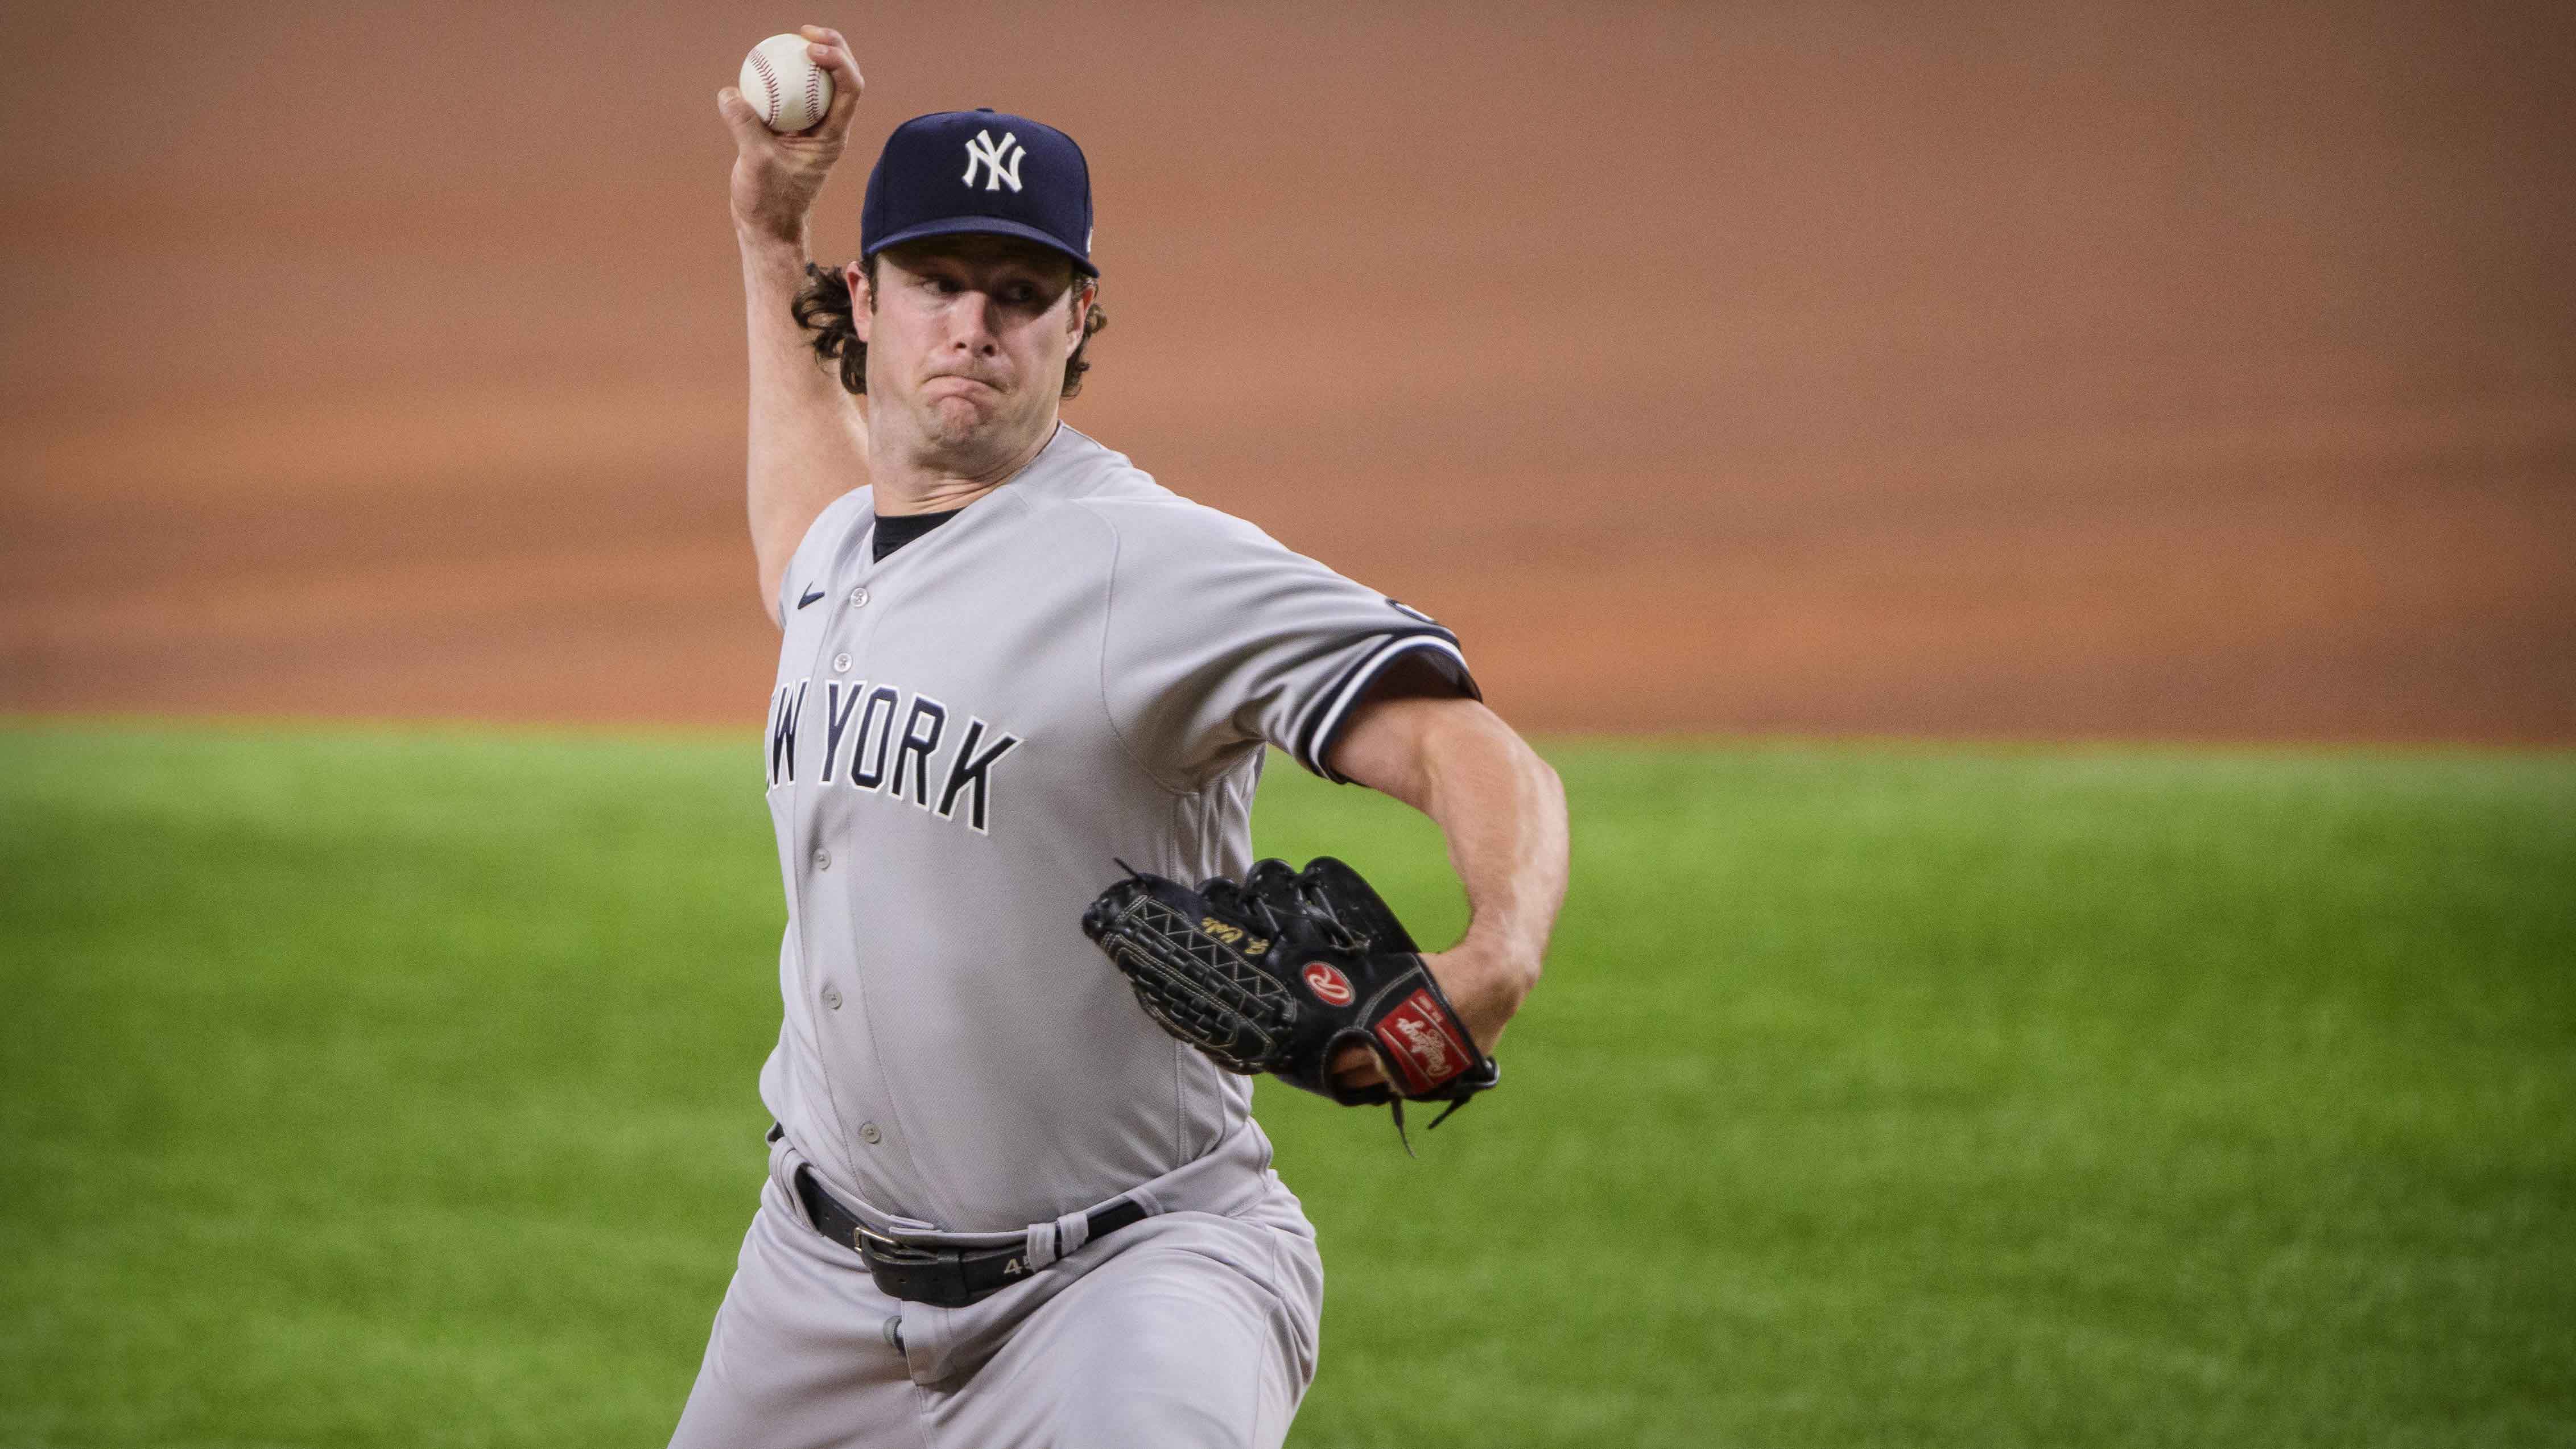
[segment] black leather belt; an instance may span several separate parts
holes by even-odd
[[[807,1166],[800,1163],[793,1178],[797,1194],[816,1230],[859,1251],[879,1289],[897,1299],[952,1308],[965,1307],[1032,1276],[1022,1246],[975,1249],[940,1248],[906,1243],[871,1231],[818,1184]],[[1096,1241],[1147,1217],[1145,1209],[1131,1199],[1123,1199],[1088,1215],[1088,1241]]]

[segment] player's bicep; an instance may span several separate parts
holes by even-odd
[[[1411,698],[1480,698],[1480,692],[1452,635],[1432,624],[1363,636],[1345,647],[1332,669],[1310,671],[1264,715],[1261,732],[1311,771],[1340,784],[1355,779],[1332,765],[1342,741],[1360,717],[1384,701]]]
[[[1431,757],[1442,735],[1479,728],[1486,720],[1501,724],[1479,700],[1461,692],[1455,680],[1417,652],[1394,663],[1354,707],[1347,722],[1325,747],[1321,761],[1327,777],[1367,786],[1420,809],[1428,804]]]

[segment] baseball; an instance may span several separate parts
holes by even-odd
[[[833,79],[810,59],[807,40],[796,34],[778,34],[762,41],[749,52],[740,70],[739,89],[771,131],[783,133],[804,131],[823,119],[834,95]]]

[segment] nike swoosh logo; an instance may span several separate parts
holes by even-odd
[[[800,610],[824,597],[824,591],[818,588],[813,588],[801,597],[797,606]]]

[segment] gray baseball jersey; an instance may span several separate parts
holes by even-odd
[[[1392,661],[1420,655],[1467,694],[1476,689],[1452,636],[1423,616],[1286,549],[1246,523],[1181,499],[1073,428],[1061,428],[1022,474],[880,561],[866,489],[825,509],[794,554],[779,599],[785,634],[766,738],[768,788],[790,914],[780,956],[785,1022],[760,1084],[780,1127],[764,1192],[673,1442],[675,1449],[819,1449],[850,1444],[1105,1449],[1280,1443],[1315,1366],[1323,1279],[1312,1231],[1249,1114],[1250,1087],[1157,1028],[1078,926],[1083,907],[1119,873],[1112,857],[1185,881],[1249,868],[1249,808],[1269,743],[1319,773],[1354,705]],[[801,1167],[878,1231],[939,1244],[1019,1247],[1030,1278],[960,1310],[889,1298],[848,1244],[809,1225],[792,1186]],[[1123,1196],[1150,1215],[1110,1237],[1088,1240],[1085,1211]]]
[[[1078,927],[1082,908],[1128,864],[1187,882],[1249,868],[1249,813],[1267,744],[1317,772],[1369,683],[1399,657],[1426,658],[1464,693],[1476,691],[1454,636],[1424,616],[1289,550],[1250,524],[1175,496],[1118,454],[1062,426],[1029,467],[934,531],[875,561],[868,489],[838,499],[810,527],[782,581],[784,637],[766,737],[768,788],[789,910],[780,963],[785,1025],[760,1078],[763,1099],[827,1190],[896,1231],[1015,1235],[1146,1185],[1166,1182],[1173,1204],[1237,1198],[1268,1172],[1269,1148],[1249,1119],[1250,1085],[1164,1034]]]

